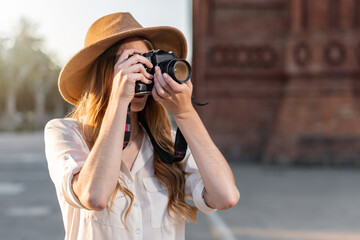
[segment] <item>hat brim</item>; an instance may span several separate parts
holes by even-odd
[[[160,49],[166,51],[171,51],[179,58],[185,59],[187,54],[187,46],[185,37],[178,29],[171,27],[167,27],[155,27],[131,29],[111,36],[88,46],[76,53],[65,65],[61,71],[59,76],[58,83],[59,91],[64,99],[71,104],[76,105],[78,102],[83,92],[85,85],[89,78],[89,72],[95,60],[107,49],[117,42],[130,37],[143,37],[151,41],[156,49]]]

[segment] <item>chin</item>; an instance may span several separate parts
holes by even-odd
[[[134,112],[139,112],[143,110],[145,106],[147,99],[148,95],[143,95],[142,97],[138,98],[135,97],[132,101],[131,104],[131,111]]]
[[[131,112],[141,112],[144,108],[145,107],[139,108],[138,108],[131,106]]]

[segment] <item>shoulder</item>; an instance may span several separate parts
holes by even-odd
[[[74,119],[68,118],[57,118],[51,120],[45,125],[44,132],[45,141],[53,138],[82,139],[82,134],[80,128],[80,122]]]
[[[45,131],[51,129],[79,129],[79,123],[77,120],[69,118],[57,118],[49,121],[45,126]]]

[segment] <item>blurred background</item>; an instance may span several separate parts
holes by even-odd
[[[178,28],[185,34],[189,47],[188,61],[192,62],[194,94],[199,102],[210,102],[209,106],[196,108],[214,141],[227,158],[233,170],[241,196],[240,202],[233,209],[208,215],[200,214],[198,224],[187,224],[186,239],[292,239],[329,240],[360,239],[360,83],[360,0],[185,0],[177,1],[155,0],[105,0],[100,2],[92,0],[34,1],[14,0],[2,4],[0,14],[0,239],[63,239],[64,231],[54,188],[48,174],[44,152],[43,129],[49,119],[65,116],[72,106],[63,101],[57,90],[57,79],[62,66],[82,47],[87,30],[96,19],[114,12],[129,11],[144,27],[166,25]]]

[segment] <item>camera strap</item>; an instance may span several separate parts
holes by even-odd
[[[130,109],[131,105],[129,104],[127,111],[126,123],[125,128],[124,140],[123,145],[123,150],[128,144],[130,139],[131,131],[131,111]]]
[[[152,134],[145,119],[141,118],[140,117],[140,122],[146,131],[156,152],[159,156],[162,161],[169,164],[174,162],[178,162],[182,160],[185,156],[187,148],[187,143],[184,137],[179,128],[177,130],[175,139],[174,150],[174,154],[170,153],[170,151],[169,150],[165,150],[159,146]],[[128,144],[130,139],[131,131],[131,112],[130,108],[131,106],[130,103],[127,112],[124,139],[123,146],[123,150]]]
[[[183,160],[186,154],[187,148],[187,143],[184,137],[179,128],[177,128],[175,139],[174,148],[174,154],[170,153],[170,150],[165,150],[159,146],[152,134],[145,119],[139,116],[139,121],[146,131],[150,139],[154,149],[159,156],[162,161],[169,164]],[[130,139],[131,131],[131,104],[129,104],[127,112],[127,116],[126,120],[124,140],[123,149],[128,145]],[[195,105],[202,106],[206,105],[209,103],[201,104],[196,101],[194,96],[192,96],[192,101]]]
[[[149,137],[154,148],[154,149],[159,156],[162,161],[169,164],[183,160],[185,156],[187,149],[187,143],[184,137],[179,128],[177,128],[174,147],[174,154],[170,153],[170,150],[165,150],[158,145],[158,144],[151,133],[146,121],[144,119],[140,119],[140,122],[145,129]]]

